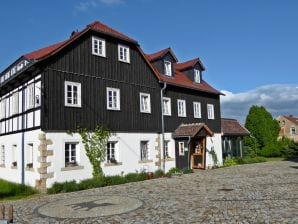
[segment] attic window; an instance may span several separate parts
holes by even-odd
[[[106,55],[106,53],[105,40],[94,37],[92,37],[92,54],[95,55],[105,57]]]
[[[165,73],[165,75],[170,76],[172,76],[172,69],[171,62],[169,61],[164,61]]]
[[[122,45],[118,45],[118,57],[119,61],[126,62],[126,63],[130,63],[130,51],[129,47]]]
[[[196,69],[194,69],[194,81],[197,83],[201,83],[200,70]]]

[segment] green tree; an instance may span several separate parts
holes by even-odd
[[[88,157],[93,169],[93,173],[92,173],[94,178],[98,178],[103,176],[103,174],[101,166],[101,162],[105,160],[106,144],[107,144],[110,133],[107,129],[97,126],[93,132],[89,131],[85,128],[78,127],[77,131],[80,135],[82,139],[82,142],[84,145],[87,157]]]
[[[254,105],[250,109],[248,114],[246,118],[245,127],[250,131],[251,135],[250,137],[246,137],[245,141],[245,145],[254,150],[260,149],[261,151],[265,151],[269,154],[277,149],[277,141],[278,135],[280,128],[278,123],[266,109],[262,106],[258,106]]]

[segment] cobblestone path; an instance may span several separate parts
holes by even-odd
[[[157,179],[134,183],[63,194],[44,196],[37,198],[12,202],[7,203],[15,206],[15,223],[22,223],[122,223],[228,223],[298,223],[298,161],[283,161],[237,166],[197,172],[193,174],[188,174],[178,177]]]

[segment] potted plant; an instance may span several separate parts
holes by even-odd
[[[17,161],[13,161],[15,162],[12,162],[12,166],[15,167],[17,167]]]
[[[117,164],[118,163],[116,159],[113,157],[110,159],[110,163]]]
[[[29,163],[25,166],[30,169],[31,168],[33,168],[33,163]]]
[[[68,167],[73,167],[78,165],[76,161],[73,160],[66,163],[67,168]]]

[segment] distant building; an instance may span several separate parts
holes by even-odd
[[[285,137],[293,140],[296,142],[298,142],[298,117],[296,117],[292,115],[287,116],[283,115],[281,115],[276,118],[277,122],[278,121],[281,128],[279,134],[279,138]]]
[[[227,157],[243,157],[245,154],[243,138],[246,136],[250,135],[250,132],[240,124],[237,120],[233,119],[222,118],[221,121],[222,140],[223,160]]]

